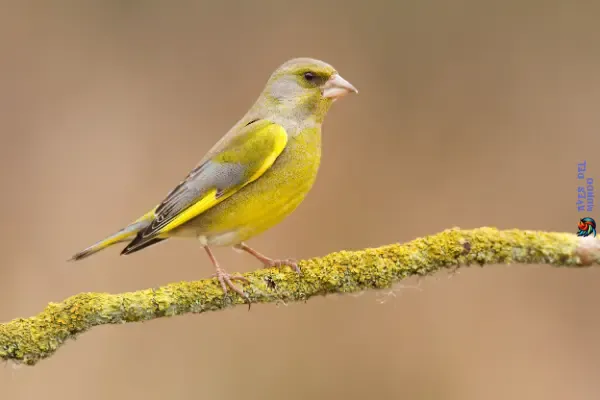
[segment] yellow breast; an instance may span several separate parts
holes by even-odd
[[[259,234],[277,224],[294,211],[307,195],[315,181],[320,162],[321,150],[321,136],[320,127],[305,129],[300,133],[290,138],[288,144],[272,166],[257,180],[249,184],[229,198],[198,216],[173,232],[173,236],[197,236],[210,245],[233,245]]]

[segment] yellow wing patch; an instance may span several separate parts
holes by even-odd
[[[249,183],[257,179],[269,169],[284,149],[287,144],[288,136],[284,128],[278,125],[273,124],[269,127],[271,131],[273,142],[273,147],[272,152],[265,157],[264,161],[258,170],[250,178],[248,182]]]
[[[218,198],[216,197],[217,191],[216,189],[212,189],[199,200],[190,207],[186,209],[178,215],[170,222],[166,226],[159,230],[160,234],[164,234],[199,215],[203,212],[212,207],[231,195],[232,193],[227,196],[223,195]]]

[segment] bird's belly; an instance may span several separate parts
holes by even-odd
[[[195,236],[207,245],[226,246],[239,243],[261,233],[277,224],[294,211],[307,195],[315,181],[320,162],[320,132],[315,128],[314,132],[310,132],[291,138],[286,148],[269,170],[259,178],[214,207],[206,211],[174,232],[173,236]]]

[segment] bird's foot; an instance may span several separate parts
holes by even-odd
[[[244,291],[232,282],[235,281],[241,281],[246,283],[250,283],[248,279],[242,276],[236,275],[232,275],[220,268],[217,268],[217,272],[210,277],[216,277],[220,283],[223,291],[226,295],[228,292],[228,287],[237,293],[248,300],[248,296],[243,292]]]
[[[253,256],[263,263],[264,268],[270,268],[274,267],[281,268],[287,266],[291,267],[295,271],[300,274],[301,271],[296,260],[292,259],[273,259],[266,256],[262,254],[250,247],[244,243],[241,243],[235,246],[235,248],[244,251]]]
[[[232,282],[236,280],[239,281],[243,281],[249,283],[248,279],[242,276],[236,275],[231,275],[222,269],[213,254],[211,250],[208,246],[205,246],[205,249],[208,255],[216,270],[216,273],[212,275],[213,278],[216,277],[220,283],[220,284],[225,295],[228,291],[228,287],[237,293],[242,297],[246,299],[250,308],[250,300],[247,294],[244,293],[242,289],[241,289]]]
[[[267,257],[263,257],[265,258],[261,260],[265,268],[271,268],[273,267],[280,268],[288,266],[298,273],[301,273],[301,271],[296,260],[292,259],[272,259]]]

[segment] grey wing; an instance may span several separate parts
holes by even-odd
[[[173,189],[155,210],[155,221],[160,219],[169,220],[156,229],[162,228],[177,215],[196,202],[208,190],[215,188],[221,191],[238,184],[242,183],[245,177],[245,169],[242,165],[217,163],[211,161],[212,157],[220,152],[229,145],[231,141],[239,135],[247,134],[247,127],[261,118],[245,116],[225,135],[210,149],[200,162],[177,187]]]
[[[175,218],[202,198],[208,191],[217,189],[217,198],[227,189],[243,183],[246,169],[241,164],[227,163],[218,163],[208,160],[192,170],[184,180],[170,192],[155,210],[155,217],[148,227],[141,231],[137,235],[121,253],[128,254],[144,247],[145,243],[155,238],[157,234]]]

